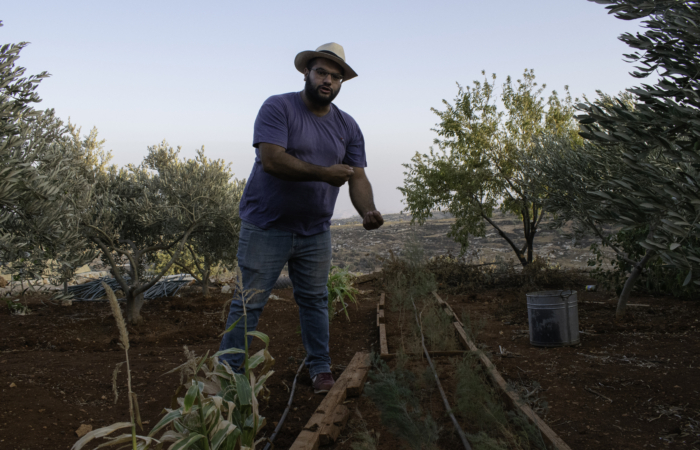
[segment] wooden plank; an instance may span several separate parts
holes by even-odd
[[[321,445],[328,445],[336,440],[349,417],[349,410],[343,403],[349,395],[360,396],[365,383],[370,364],[370,357],[368,352],[357,352],[337,381],[321,402],[296,439],[290,449],[297,450],[316,450]]]
[[[380,324],[384,324],[385,322],[384,310],[379,310],[378,313],[378,323]]]
[[[528,419],[528,420],[540,430],[546,443],[551,450],[571,450],[569,446],[522,400],[518,394],[509,387],[494,365],[484,353],[479,351],[475,344],[469,339],[464,330],[461,322],[456,316],[450,306],[441,299],[435,291],[433,293],[437,301],[445,305],[445,309],[450,312],[453,318],[453,323],[461,344],[466,348],[477,353],[481,362],[494,385],[499,388],[505,401],[513,408],[519,408]]]
[[[320,431],[320,445],[323,446],[329,445],[335,442],[338,438],[350,415],[349,409],[343,404],[336,405],[336,407],[329,421],[324,424]]]
[[[385,302],[385,294],[383,291],[380,296],[379,304],[382,310],[383,308],[384,310]]]
[[[290,448],[290,450],[318,450],[320,443],[320,437],[319,433],[305,430],[302,430],[293,444]]]
[[[369,353],[363,352],[357,352],[346,371],[352,367],[352,369],[347,378],[347,383],[346,387],[347,397],[356,397],[361,395],[365,385],[371,362]]]
[[[459,356],[464,356],[471,351],[460,350],[462,351],[456,350],[458,351],[430,351],[428,352],[431,357]],[[397,353],[392,353],[388,354],[380,355],[383,360],[390,360],[396,357]],[[411,356],[418,356],[420,357],[424,356],[424,352],[412,352],[404,354]]]
[[[380,324],[379,326],[380,342],[380,355],[385,355],[389,353],[388,348],[388,346],[386,334],[386,325],[384,324]]]

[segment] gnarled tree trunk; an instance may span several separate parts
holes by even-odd
[[[648,250],[642,260],[635,264],[628,278],[625,283],[619,298],[616,311],[616,318],[620,319],[625,315],[627,302],[635,283],[640,277],[643,269],[646,265],[656,254],[656,250]]]

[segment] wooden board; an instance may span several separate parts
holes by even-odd
[[[430,351],[428,352],[431,357],[458,356],[463,356],[471,352],[462,350],[463,351]],[[379,355],[384,360],[390,360],[396,357],[397,353],[391,353],[387,354]],[[412,352],[410,353],[406,353],[406,355],[413,356],[424,357],[424,352],[416,353]]]
[[[294,450],[316,450],[321,445],[328,445],[336,441],[349,417],[349,410],[343,403],[348,396],[359,396],[363,390],[370,364],[370,355],[365,352],[357,352],[344,371],[319,405],[290,448]]]
[[[528,419],[528,420],[540,430],[545,441],[549,448],[553,450],[572,450],[538,415],[524,402],[516,392],[509,387],[494,365],[484,353],[479,351],[475,344],[469,339],[464,329],[462,324],[450,306],[441,299],[435,291],[433,294],[440,306],[444,307],[447,312],[452,316],[454,326],[460,341],[466,349],[476,352],[485,370],[491,379],[494,385],[500,389],[503,399],[513,408],[518,408]]]
[[[385,355],[389,354],[387,339],[386,334],[386,325],[384,324],[380,324],[379,326],[380,342],[380,355]]]

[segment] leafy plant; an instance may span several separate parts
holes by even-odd
[[[495,89],[495,74],[482,82],[475,81],[473,87],[458,86],[458,93],[453,104],[443,100],[445,111],[433,110],[440,120],[435,130],[438,136],[435,140],[439,152],[431,148],[428,154],[416,154],[406,168],[404,186],[399,188],[405,197],[407,208],[414,220],[422,224],[436,209],[449,211],[457,218],[449,233],[466,251],[470,236],[484,236],[486,227],[492,227],[507,243],[523,266],[532,263],[534,256],[534,240],[544,214],[542,199],[547,192],[542,179],[531,176],[521,168],[521,161],[534,158],[535,138],[544,132],[580,139],[576,134],[578,128],[573,118],[573,109],[568,91],[562,100],[555,91],[545,100],[541,95],[546,85],[538,87],[533,70],[526,70],[521,78],[514,83],[509,76],[503,85],[499,102]],[[519,243],[492,220],[494,211],[499,210],[515,214],[521,219],[524,241]],[[499,111],[501,101],[505,109]]]
[[[186,392],[185,396],[177,399],[178,408],[165,408],[163,417],[146,436],[135,434],[134,417],[132,412],[132,422],[122,422],[95,430],[85,435],[73,446],[73,450],[79,450],[96,437],[105,437],[118,429],[132,426],[132,434],[117,436],[95,448],[101,448],[130,442],[133,450],[163,450],[165,443],[172,443],[169,449],[178,450],[194,449],[201,450],[254,450],[263,439],[256,440],[257,433],[266,425],[266,419],[259,414],[258,396],[269,394],[264,384],[274,372],[271,368],[275,360],[268,351],[269,337],[258,331],[247,331],[247,316],[244,309],[244,315],[223,333],[233,330],[243,318],[247,335],[261,340],[266,346],[253,355],[249,355],[247,339],[245,349],[232,348],[220,351],[211,356],[207,353],[200,357],[186,350],[187,362],[167,373],[180,371]],[[219,364],[218,357],[228,353],[244,353],[244,373],[236,373],[226,364]],[[244,298],[250,298],[250,293],[246,293]]]
[[[506,411],[493,387],[486,381],[482,370],[475,355],[469,355],[456,364],[456,375],[457,383],[455,392],[456,406],[456,412],[465,422],[473,425],[479,432],[471,435],[469,439],[474,449],[484,450],[491,449],[546,450],[546,446],[537,428],[532,425],[518,412]]]
[[[373,360],[373,369],[369,376],[372,383],[368,383],[365,389],[366,393],[380,411],[382,423],[398,437],[405,441],[410,448],[417,450],[434,448],[439,436],[438,425],[429,413],[424,413],[420,405],[420,398],[415,388],[416,378],[413,373],[401,367],[392,370],[375,353]]]
[[[354,277],[348,270],[332,266],[327,283],[328,297],[328,307],[329,321],[333,318],[336,313],[336,304],[339,304],[344,312],[348,321],[350,320],[347,308],[349,302],[354,302],[357,306],[357,301],[356,297],[359,291],[351,285]]]
[[[179,155],[180,149],[173,149],[165,141],[150,148],[141,165],[118,169],[113,166],[103,174],[98,174],[94,186],[94,194],[89,208],[85,211],[81,228],[88,239],[101,250],[103,259],[108,263],[126,298],[126,320],[133,325],[142,322],[140,311],[144,303],[143,294],[159,280],[181,256],[188,246],[203,234],[210,237],[220,232],[221,238],[235,240],[235,223],[225,229],[218,226],[237,221],[237,207],[232,206],[240,188],[239,183],[231,181],[232,175],[230,167],[221,160],[210,160],[199,150],[195,158],[180,160]],[[172,252],[172,256],[154,273],[149,273],[148,266],[154,262],[158,252]]]
[[[15,300],[7,300],[6,303],[8,309],[12,315],[27,315],[31,313],[30,308],[26,305],[19,302],[19,299]]]

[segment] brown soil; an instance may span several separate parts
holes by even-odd
[[[700,448],[700,399],[697,382],[700,378],[700,303],[655,297],[634,297],[629,301],[650,306],[630,308],[629,318],[616,322],[610,294],[579,291],[580,346],[546,349],[529,346],[525,295],[517,290],[489,289],[442,296],[460,315],[467,312],[476,324],[483,319],[486,324],[477,339],[506,379],[531,391],[537,381],[542,389],[530,398],[550,405],[543,419],[575,450],[591,449]],[[0,313],[0,449],[69,449],[77,439],[74,432],[82,423],[98,427],[129,419],[123,370],[119,379],[120,396],[115,406],[111,383],[113,369],[124,357],[117,344],[117,330],[106,303],[78,303],[66,307],[38,297],[30,299],[31,315],[14,317],[3,307]],[[218,350],[222,305],[229,297],[216,292],[208,299],[191,290],[179,296],[148,302],[143,311],[146,323],[130,330],[133,377],[147,431],[158,420],[178,384],[178,375],[161,375],[184,361],[183,344],[198,354]],[[276,359],[275,374],[268,383],[273,395],[261,412],[269,421],[264,433],[268,437],[282,414],[297,367],[304,356],[291,290],[274,291],[282,300],[270,300],[258,328],[271,336],[270,350]],[[351,323],[339,316],[331,323],[331,355],[336,378],[356,352],[377,347],[376,304],[382,286],[374,280],[358,287],[364,291],[357,309],[351,307]],[[382,426],[379,414],[366,396],[347,401],[353,415],[337,444],[328,448],[349,450],[359,431],[369,431],[378,439],[377,449],[408,448]],[[322,398],[313,394],[307,371],[302,372],[293,408],[276,443],[276,448],[288,448]],[[439,448],[460,448],[436,391],[428,389],[428,408],[442,427]],[[448,395],[453,394],[453,366],[448,357],[435,358]],[[387,315],[390,352],[396,345],[395,321]]]
[[[124,353],[118,346],[118,332],[106,302],[75,302],[70,306],[61,306],[45,297],[35,297],[28,300],[32,313],[26,316],[10,315],[7,308],[0,308],[0,423],[0,449],[70,449],[77,439],[75,432],[81,424],[89,424],[96,428],[120,421],[128,421],[128,401],[125,394],[126,382],[123,367],[119,379],[119,397],[115,406],[111,383],[114,366],[124,360]],[[134,391],[138,394],[142,418],[149,422],[146,431],[159,420],[164,407],[169,407],[180,377],[176,374],[161,375],[184,362],[183,345],[199,354],[218,350],[222,306],[229,296],[216,293],[205,299],[196,291],[186,291],[178,297],[164,298],[147,302],[142,312],[146,323],[129,329],[131,346],[130,355]],[[305,354],[299,332],[298,309],[289,290],[273,291],[281,300],[270,300],[261,318],[259,329],[271,336],[270,351],[276,359],[275,373],[268,383],[271,393],[270,402],[261,404],[261,414],[269,420],[264,435],[271,434],[285,407],[295,373]],[[331,322],[331,354],[334,376],[338,376],[357,351],[370,350],[376,338],[375,322],[377,294],[376,286],[371,282],[358,286],[365,291],[375,290],[361,295],[358,309],[350,307],[351,322],[339,316]],[[276,448],[288,448],[323,397],[314,394],[308,374],[305,369],[299,379],[294,405],[276,442]]]
[[[506,380],[521,386],[528,392],[533,391],[533,381],[538,382],[542,389],[532,397],[547,401],[549,408],[543,418],[573,450],[596,449],[631,449],[654,448],[683,449],[700,448],[700,303],[648,296],[633,297],[629,303],[649,305],[630,308],[626,320],[615,320],[615,299],[610,294],[578,290],[581,344],[573,347],[539,348],[530,345],[525,295],[511,290],[491,290],[457,295],[443,296],[458,314],[467,313],[473,318],[487,321],[477,339]]]

